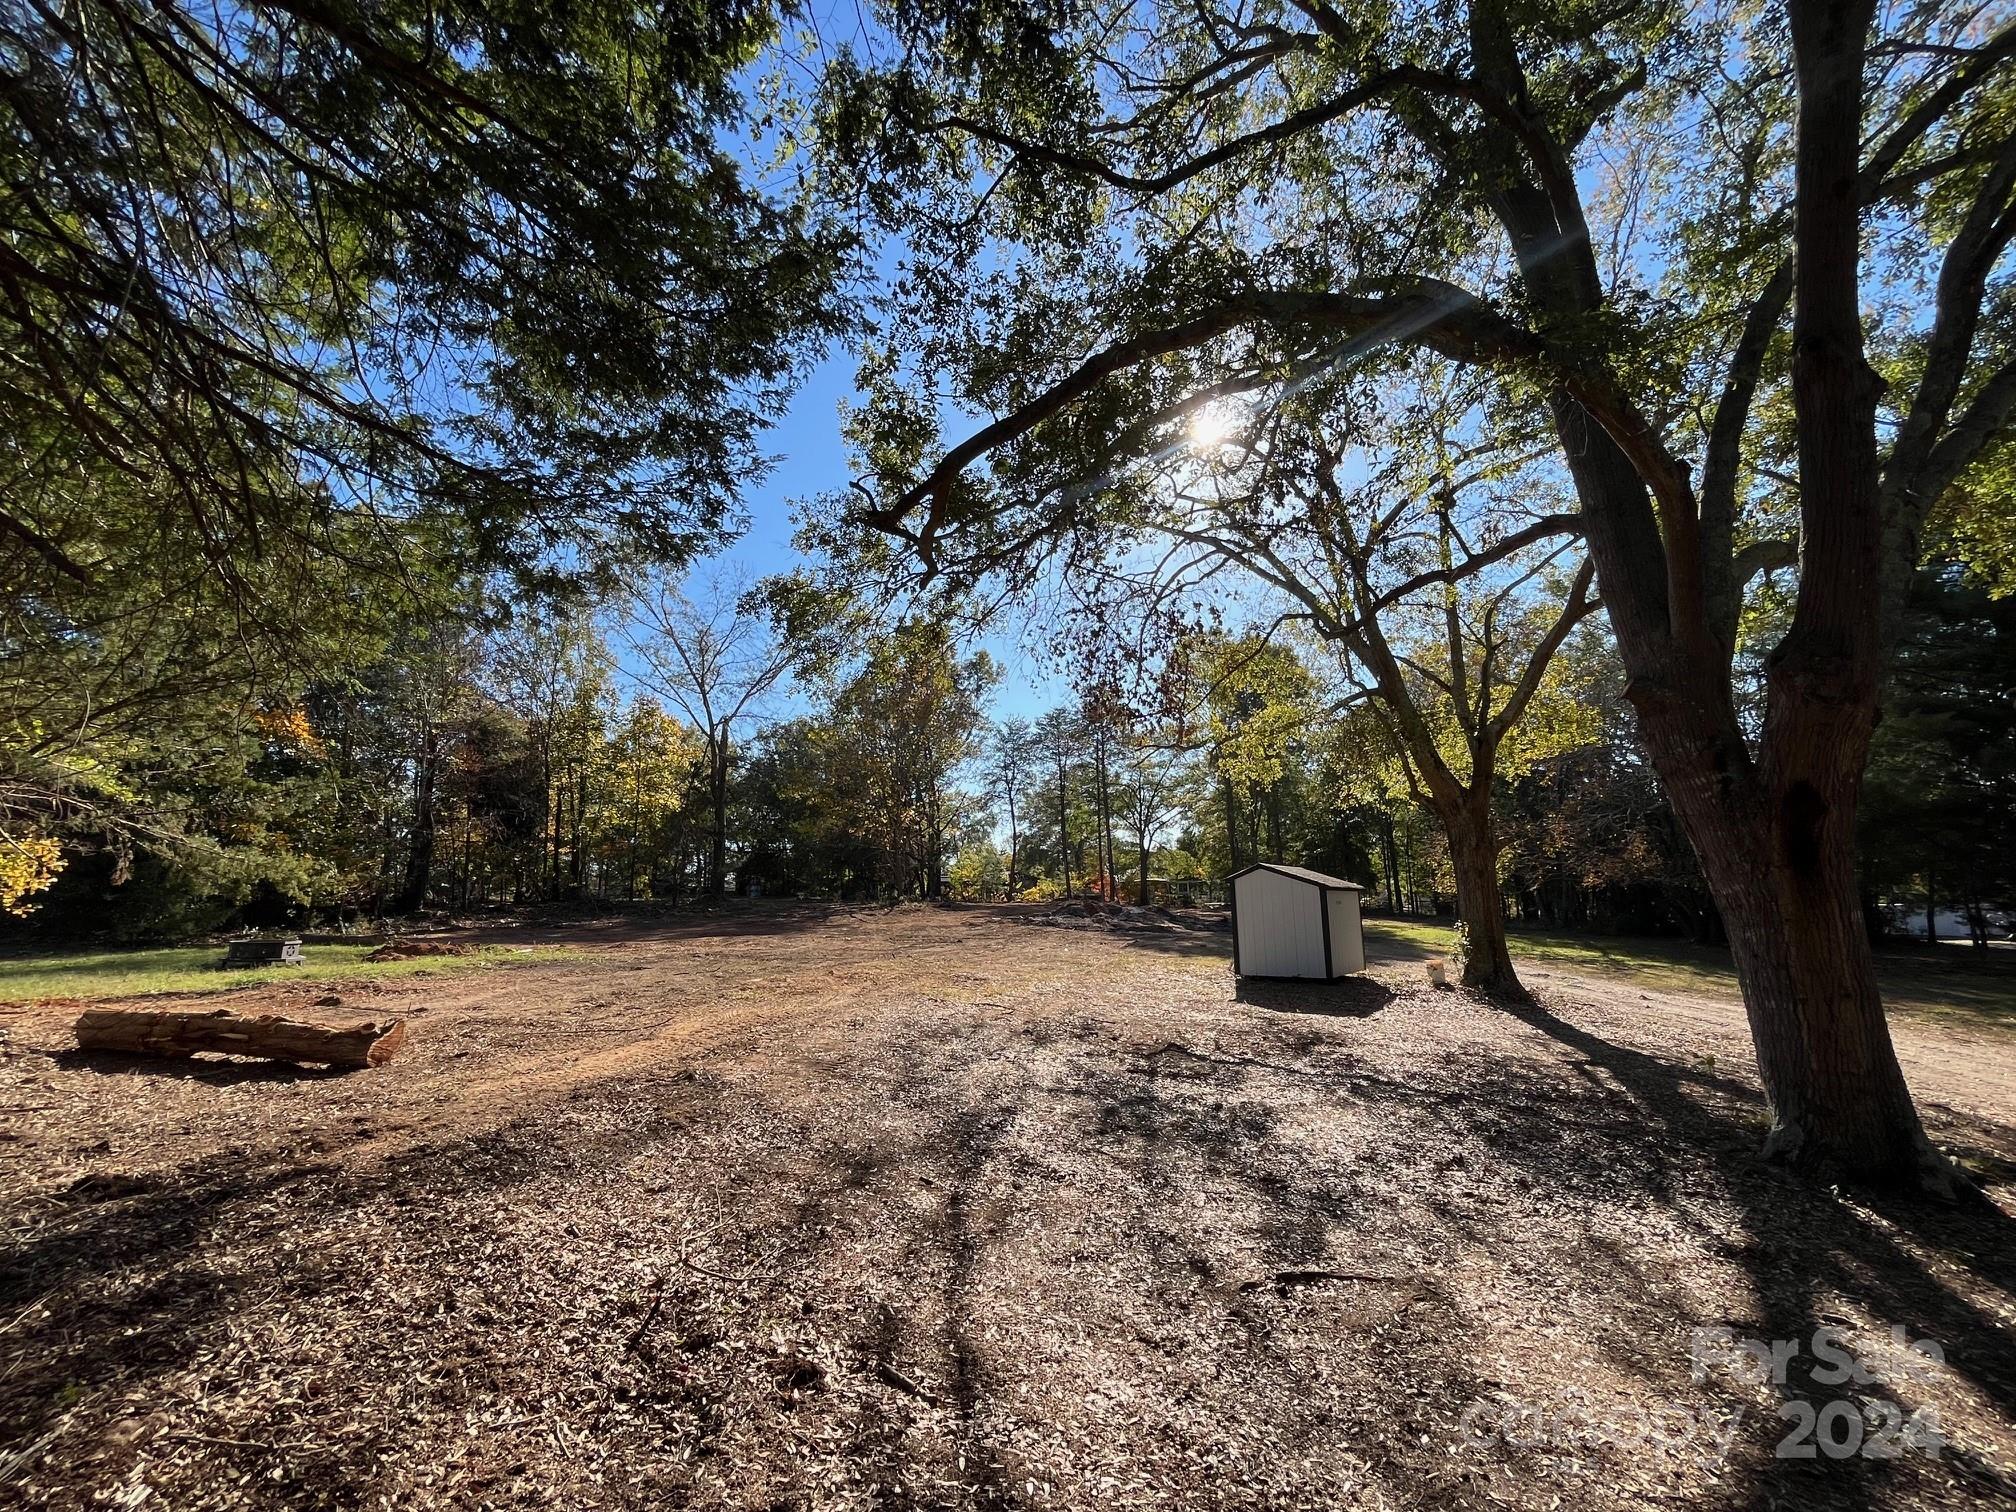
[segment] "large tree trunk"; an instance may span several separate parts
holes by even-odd
[[[1619,634],[1633,675],[1626,693],[1637,710],[1640,736],[1695,853],[1732,950],[1772,1119],[1766,1152],[1807,1168],[1828,1167],[1862,1180],[1950,1189],[1951,1174],[1927,1144],[1890,1041],[1860,908],[1853,853],[1855,811],[1875,706],[1875,687],[1853,688],[1814,672],[1808,653],[1795,644],[1772,670],[1770,716],[1754,760],[1730,707],[1728,685],[1719,670],[1664,665],[1648,672],[1628,636]]]
[[[1819,711],[1797,709],[1798,696],[1774,683],[1773,728],[1767,731],[1764,757],[1752,765],[1732,721],[1718,743],[1688,742],[1665,702],[1640,697],[1641,726],[1665,787],[1695,850],[1729,938],[1771,1115],[1766,1153],[1806,1168],[1832,1167],[1866,1180],[1950,1189],[1950,1173],[1927,1142],[1892,1046],[1861,913],[1854,868],[1855,807],[1873,709],[1835,706]]]
[[[1754,783],[1754,811],[1694,839],[1721,852],[1710,872],[1731,937],[1773,1120],[1766,1150],[1800,1164],[1837,1165],[1864,1179],[1949,1186],[1951,1174],[1926,1141],[1891,1042],[1859,909],[1854,864],[1854,817],[1879,698],[1882,527],[1875,415],[1884,385],[1865,359],[1860,292],[1862,62],[1874,1],[1795,0],[1790,9],[1799,92],[1795,171],[1795,291],[1792,374],[1804,532],[1800,579],[1792,627],[1771,657],[1767,719],[1751,784],[1722,778],[1723,808],[1741,804]]]
[[[1866,932],[1861,926],[1853,853],[1854,814],[1875,706],[1874,682],[1825,676],[1827,657],[1795,643],[1777,661],[1771,676],[1771,710],[1760,751],[1754,761],[1736,722],[1723,669],[1680,664],[1663,635],[1644,636],[1620,604],[1611,610],[1631,679],[1626,692],[1638,712],[1640,736],[1692,847],[1732,948],[1772,1121],[1766,1152],[1807,1168],[1825,1168],[1876,1183],[1952,1190],[1952,1175],[1926,1141],[1889,1038]],[[1633,570],[1606,531],[1590,530],[1602,576],[1613,582]]]
[[[1150,848],[1145,834],[1140,837],[1138,845],[1139,874],[1138,883],[1138,904],[1144,908],[1149,907],[1151,902],[1149,871],[1150,863]]]
[[[1447,834],[1458,895],[1458,912],[1467,940],[1462,977],[1462,985],[1495,994],[1525,996],[1510,956],[1498,875],[1498,847],[1487,805],[1473,805],[1438,815]]]

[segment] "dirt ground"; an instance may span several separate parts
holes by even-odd
[[[1419,964],[1390,952],[1361,980],[1324,987],[1233,983],[1223,933],[1041,929],[1015,910],[775,908],[536,932],[583,948],[555,963],[350,988],[250,988],[232,1000],[308,1015],[409,1015],[411,1047],[393,1066],[344,1076],[218,1060],[168,1064],[66,1051],[71,1011],[48,1005],[0,1015],[0,1503],[57,1507],[730,1507],[735,1508],[1958,1507],[2016,1500],[2016,1038],[1900,1020],[1899,1046],[1936,1138],[1988,1181],[1999,1207],[1978,1213],[1881,1204],[1807,1187],[1755,1162],[1762,1116],[1738,1006],[1534,969],[1535,1006],[1512,1011],[1427,985]],[[1786,1382],[1759,1379],[1739,1341],[1783,1341]],[[1883,1378],[1831,1383],[1835,1344]]]

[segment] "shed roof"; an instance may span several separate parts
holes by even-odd
[[[1268,870],[1326,889],[1339,889],[1363,892],[1363,886],[1307,868],[1280,863],[1266,862],[1256,862],[1233,873],[1226,880],[1230,882],[1257,870]]]

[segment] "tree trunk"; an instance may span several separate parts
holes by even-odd
[[[1060,863],[1063,870],[1064,892],[1067,899],[1073,897],[1070,852],[1071,848],[1068,820],[1068,795],[1065,770],[1060,762],[1058,769],[1058,808],[1060,835]]]
[[[572,890],[576,896],[584,895],[586,882],[585,821],[588,793],[587,767],[584,759],[576,774],[570,833],[570,873]]]
[[[1467,939],[1461,980],[1464,986],[1496,994],[1526,995],[1510,958],[1498,874],[1498,847],[1488,808],[1473,804],[1438,815],[1447,834],[1457,889],[1459,918]]]
[[[1952,1190],[1952,1175],[1927,1142],[1896,1058],[1879,994],[1867,932],[1862,923],[1854,867],[1854,820],[1862,763],[1875,710],[1833,703],[1820,710],[1798,709],[1799,693],[1774,681],[1773,718],[1762,757],[1753,766],[1732,720],[1714,745],[1684,739],[1666,702],[1640,694],[1640,716],[1659,774],[1698,858],[1730,942],[1771,1114],[1766,1154],[1810,1170],[1832,1167],[1865,1180]]]
[[[1115,895],[1114,856],[1111,815],[1110,791],[1103,737],[1095,746],[1096,791],[1101,831],[1100,850],[1101,880],[1097,890],[1100,897],[1110,899]]]
[[[545,888],[548,896],[557,894],[559,885],[560,825],[560,794],[554,783],[550,751],[541,744],[542,823],[545,829],[542,838],[541,870],[546,873]]]
[[[710,838],[709,887],[712,896],[719,898],[725,896],[726,886],[725,877],[728,752],[726,734],[724,730],[710,753],[710,794],[712,813],[712,824]]]
[[[1678,516],[1663,542],[1643,478],[1598,421],[1564,393],[1553,395],[1554,421],[1575,483],[1645,747],[1696,854],[1733,951],[1772,1120],[1766,1151],[1807,1168],[1832,1167],[1858,1179],[1952,1191],[1955,1178],[1926,1141],[1891,1045],[1857,904],[1852,824],[1879,691],[1882,529],[1874,417],[1882,386],[1863,356],[1858,267],[1861,208],[1856,187],[1862,131],[1862,51],[1871,5],[1794,0],[1790,8],[1800,93],[1795,174],[1793,377],[1803,521],[1800,579],[1791,629],[1770,656],[1768,713],[1754,760],[1733,712],[1727,649],[1707,617],[1689,521]]]
[[[922,806],[925,816],[924,842],[926,850],[925,863],[924,896],[934,902],[943,896],[942,867],[945,841],[941,804],[934,789],[931,798]]]
[[[1853,1176],[1889,1184],[1919,1181],[1951,1191],[1953,1175],[1927,1143],[1894,1053],[1857,904],[1853,823],[1879,693],[1882,525],[1875,421],[1883,385],[1864,356],[1859,280],[1862,62],[1874,1],[1795,0],[1790,9],[1799,97],[1794,174],[1795,285],[1792,382],[1804,530],[1793,626],[1770,656],[1767,716],[1755,763],[1748,762],[1733,717],[1702,730],[1699,705],[1693,730],[1666,732],[1663,763],[1685,779],[1675,799],[1729,932],[1772,1116],[1766,1152],[1805,1166],[1837,1165]]]
[[[1149,879],[1150,851],[1146,835],[1144,834],[1139,838],[1138,849],[1139,870],[1138,889],[1138,904],[1144,908],[1149,907],[1151,902]]]
[[[626,901],[636,901],[639,848],[639,833],[641,822],[641,775],[634,775],[632,801],[628,834],[625,895]]]
[[[404,1042],[404,1020],[366,1021],[344,1028],[302,1022],[269,1015],[252,1017],[224,1009],[201,1011],[129,1011],[114,1009],[89,1009],[78,1018],[74,1029],[80,1050],[186,1057],[205,1051],[297,1062],[315,1062],[348,1069],[386,1064]]]
[[[1013,901],[1019,892],[1018,878],[1019,850],[1019,834],[1013,788],[1010,787],[1007,795],[1010,830],[1010,848],[1007,871],[1008,900]]]
[[[401,913],[415,912],[424,907],[430,883],[436,843],[435,800],[437,761],[431,749],[431,733],[423,739],[423,746],[416,763],[413,825],[409,840],[403,884],[393,904],[393,911]]]

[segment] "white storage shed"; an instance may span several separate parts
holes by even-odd
[[[1232,907],[1235,973],[1242,976],[1329,980],[1362,971],[1365,965],[1358,885],[1302,867],[1263,862],[1246,867],[1228,878]]]

